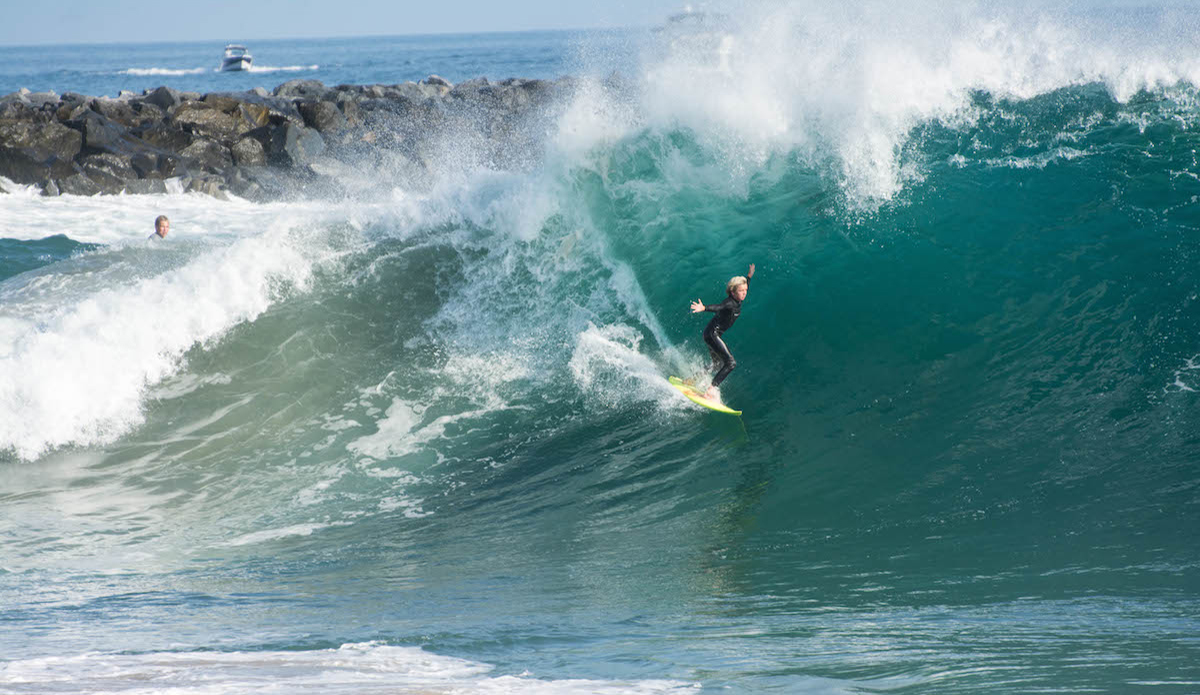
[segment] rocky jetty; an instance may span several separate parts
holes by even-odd
[[[278,199],[299,193],[339,193],[341,172],[373,166],[394,175],[399,183],[417,186],[455,142],[471,145],[472,156],[496,166],[518,166],[537,159],[543,133],[573,87],[572,80],[472,80],[454,85],[435,75],[421,81],[390,85],[343,85],[328,87],[316,80],[292,80],[269,92],[260,88],[249,92],[197,94],[162,87],[137,95],[125,92],[115,98],[21,91],[0,97],[0,175],[17,183],[39,185],[44,195],[77,194],[155,193],[171,190],[198,191],[222,198],[227,192],[254,200]]]

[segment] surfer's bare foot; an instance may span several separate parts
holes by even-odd
[[[718,388],[710,386],[706,392],[705,391],[704,397],[709,400],[720,402],[720,393]]]

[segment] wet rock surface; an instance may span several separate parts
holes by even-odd
[[[80,195],[166,192],[168,179],[178,179],[181,189],[221,197],[229,193],[260,201],[323,191],[346,194],[337,172],[387,161],[398,185],[420,186],[422,177],[453,143],[469,143],[475,156],[496,167],[526,164],[539,158],[542,135],[575,86],[573,79],[491,81],[481,78],[455,85],[433,74],[424,80],[392,85],[325,85],[315,80],[291,80],[268,92],[260,87],[248,92],[199,94],[177,91],[165,86],[136,95],[126,92],[115,98],[23,90],[0,97],[0,175],[19,183],[39,185],[45,195],[73,194]]]

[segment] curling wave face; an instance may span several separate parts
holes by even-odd
[[[1106,15],[1063,16],[936,4],[885,13],[869,2],[844,9],[801,3],[751,9],[714,32],[656,35],[625,80],[583,80],[519,171],[498,167],[450,133],[421,190],[401,184],[383,156],[362,167],[373,201],[265,206],[177,195],[171,243],[148,246],[131,231],[165,200],[16,197],[15,239],[85,214],[100,225],[72,225],[71,240],[104,243],[0,283],[0,436],[10,488],[0,496],[4,534],[19,541],[3,564],[19,591],[59,606],[24,618],[74,654],[114,631],[152,657],[165,644],[269,652],[372,643],[411,645],[550,678],[620,673],[670,690],[701,673],[745,691],[769,684],[848,691],[879,680],[928,692],[985,691],[1014,676],[1026,687],[1097,687],[1184,672],[1177,634],[1195,599],[1177,593],[1197,572],[1188,499],[1196,478],[1197,249],[1196,74],[1196,38],[1164,12],[1115,27]],[[740,365],[723,389],[746,423],[704,420],[665,383],[666,373],[704,373],[707,359],[688,300],[714,300],[749,261],[759,267],[743,316],[726,337]],[[1117,657],[1082,674],[1071,663],[1079,634],[1094,634]],[[1033,664],[1003,629],[1018,622],[1046,646]],[[146,595],[121,599],[112,582],[136,581]],[[9,645],[14,658],[38,657],[46,645]],[[68,598],[43,580],[75,573]],[[117,625],[132,610],[143,629],[135,636]],[[1117,635],[1108,596],[1127,619]]]

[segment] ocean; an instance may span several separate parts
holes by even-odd
[[[406,186],[381,157],[363,163],[346,195],[261,203],[191,194],[42,197],[35,188],[0,181],[0,410],[0,693],[1200,693],[1200,11],[1171,5],[1122,10],[974,3],[799,2],[757,4],[659,29],[246,42],[260,71],[217,74],[221,44],[111,44],[0,49],[0,88],[110,95],[165,86],[199,92],[269,88],[296,77],[336,84],[388,84],[423,78],[580,78],[534,153],[502,165],[450,137],[427,186]],[[698,409],[667,384],[667,375],[705,377],[709,359],[690,301],[720,302],[726,281],[758,266],[740,320],[724,337],[739,365],[721,389],[741,419]],[[165,241],[146,241],[158,213],[173,220]]]

